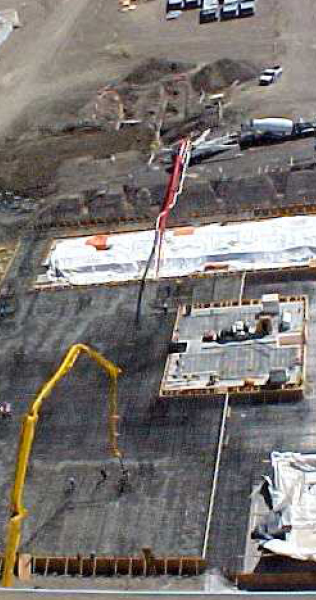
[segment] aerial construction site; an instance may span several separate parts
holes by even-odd
[[[316,397],[316,143],[315,7],[313,0],[58,0],[0,0],[0,571],[2,588],[67,590],[212,592],[316,591],[316,455],[315,451]]]

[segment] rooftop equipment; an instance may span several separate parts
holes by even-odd
[[[278,315],[280,311],[279,296],[278,294],[264,294],[261,299],[262,303],[262,314]]]

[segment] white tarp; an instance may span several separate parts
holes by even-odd
[[[1,12],[0,15],[0,45],[4,43],[9,36],[13,30],[13,26],[12,23],[6,21],[2,21],[1,16]]]
[[[278,513],[281,521],[281,526],[289,528],[285,540],[275,539],[265,542],[261,546],[275,553],[301,560],[309,560],[316,561],[316,455],[287,452],[283,453],[273,451],[271,458],[274,474],[274,483],[270,487],[270,491],[274,513]]]
[[[0,11],[0,45],[4,43],[11,33],[14,28],[20,27],[20,23],[17,11],[14,9],[5,9]]]
[[[316,258],[316,216],[297,216],[254,222],[237,223],[224,226],[214,224],[196,228],[191,235],[175,235],[172,230],[166,231],[163,246],[162,260],[160,270],[160,277],[183,276],[203,271],[206,263],[213,262],[233,270],[246,270],[270,268],[279,268],[287,266],[308,264],[310,260]],[[86,245],[87,237],[63,240],[58,240],[48,260],[48,276],[50,280],[67,282],[73,285],[79,285],[138,279],[142,276],[146,262],[150,254],[154,238],[154,230],[110,235],[109,242],[111,247],[107,250],[97,250],[92,246]],[[148,275],[153,276],[153,268]]]

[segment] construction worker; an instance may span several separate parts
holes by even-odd
[[[4,402],[0,407],[0,413],[3,419],[4,418],[8,418],[12,416],[11,413],[11,404],[7,402]]]
[[[107,477],[107,472],[105,467],[100,470],[101,479],[98,480],[96,486],[97,487],[98,487],[104,483],[106,481]]]
[[[68,481],[68,485],[66,491],[68,493],[73,493],[75,490],[76,485],[74,477],[69,477]]]
[[[122,470],[121,475],[119,481],[119,495],[123,494],[124,491],[128,483],[129,475],[128,469],[123,466],[122,465]]]

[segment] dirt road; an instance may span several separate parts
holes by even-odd
[[[34,2],[28,19],[26,36],[22,33],[18,41],[19,32],[12,34],[15,39],[11,39],[4,51],[0,71],[0,112],[1,116],[0,125],[0,130],[2,134],[6,132],[15,119],[19,117],[25,108],[41,96],[50,96],[51,91],[54,95],[51,84],[41,85],[39,81],[41,72],[46,66],[53,62],[56,54],[71,34],[75,24],[80,14],[87,5],[90,0],[60,0],[47,19],[51,3],[47,0],[43,2]],[[39,8],[38,4],[45,7],[44,14],[41,19]],[[8,8],[8,3],[0,2],[0,10],[3,4]],[[26,3],[22,3],[22,23],[23,21],[23,8]],[[16,47],[10,51],[14,40]],[[6,53],[8,57],[8,67],[6,61]],[[13,8],[17,2],[12,2]]]
[[[0,0],[0,8],[15,7],[18,11],[23,27],[13,32],[6,43],[0,47],[0,134],[14,138],[1,154],[3,184],[29,194],[34,187],[47,196],[47,189],[42,187],[42,179],[52,181],[60,163],[73,157],[88,156],[102,159],[108,141],[97,135],[95,149],[92,137],[67,140],[47,137],[31,138],[30,132],[42,125],[51,125],[80,118],[80,110],[92,99],[99,88],[110,81],[118,80],[146,58],[153,57],[198,64],[207,63],[224,57],[252,61],[259,68],[276,63],[282,63],[284,74],[282,80],[275,85],[265,88],[258,87],[257,80],[237,88],[231,98],[236,127],[243,120],[253,116],[280,116],[313,118],[316,97],[316,74],[314,68],[316,49],[314,38],[316,15],[314,0],[258,0],[257,14],[254,18],[202,25],[198,24],[198,11],[187,11],[176,21],[166,21],[164,0],[140,3],[136,11],[129,13],[119,13],[117,0]],[[18,135],[26,133],[30,139],[22,143]],[[117,146],[115,152],[131,149]],[[54,193],[56,186],[52,185],[49,193]],[[67,152],[62,151],[66,142]]]
[[[273,0],[263,1],[256,19],[217,24],[213,26],[201,27],[198,23],[198,11],[189,11],[177,22],[167,22],[164,15],[165,7],[161,0],[141,4],[134,13],[119,13],[117,0],[60,0],[55,3],[51,0],[0,0],[0,8],[14,7],[18,9],[23,26],[21,30],[14,32],[0,50],[0,132],[7,132],[10,125],[23,114],[28,117],[23,126],[27,129],[35,123],[55,118],[69,106],[68,113],[76,109],[75,96],[79,90],[96,90],[100,84],[124,75],[137,63],[150,56],[195,63],[206,63],[221,57],[234,56],[244,60],[250,57],[261,64],[272,46],[273,34]],[[246,46],[245,35],[248,41]]]
[[[269,60],[273,59],[271,64],[281,64],[283,68],[283,77],[277,84],[264,88],[255,85],[238,94],[238,104],[248,110],[249,116],[277,116],[290,117],[296,119],[302,117],[307,120],[313,118],[316,113],[316,74],[315,70],[316,50],[315,30],[316,22],[316,10],[314,0],[275,0],[274,27],[275,36],[271,48],[271,58],[267,56],[266,66],[270,66]]]
[[[140,5],[134,13],[123,14],[118,12],[118,4],[112,0],[60,0],[56,3],[52,0],[0,0],[0,8],[16,7],[24,28],[13,33],[0,50],[0,130],[3,134],[17,118],[27,114],[26,128],[39,121],[55,119],[68,108],[68,114],[77,110],[76,96],[83,90],[91,92],[103,82],[120,77],[143,59],[152,56],[197,63],[209,62],[224,57],[253,61],[258,67],[280,61],[284,69],[283,79],[277,85],[263,89],[254,84],[235,96],[238,107],[250,113],[273,114],[313,117],[316,97],[316,75],[315,71],[316,45],[314,38],[316,11],[313,0],[259,0],[255,18],[202,26],[198,25],[198,11],[186,12],[177,22],[167,22],[164,17],[164,2],[158,0]]]

